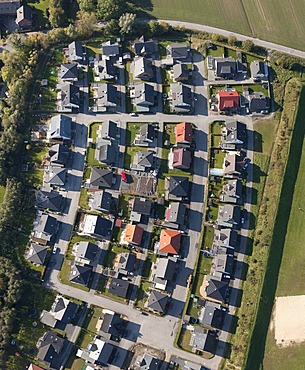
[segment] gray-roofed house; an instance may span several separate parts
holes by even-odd
[[[153,311],[158,313],[163,314],[166,312],[167,305],[169,300],[169,296],[167,294],[159,292],[160,291],[155,290],[151,290],[147,303],[147,308]]]
[[[264,81],[268,80],[268,65],[265,63],[261,61],[252,61],[250,65],[251,78],[252,77],[254,81],[255,82],[259,82],[263,80]]]
[[[133,76],[135,79],[148,80],[149,80],[154,77],[154,73],[152,67],[152,62],[150,59],[143,57],[137,57],[134,59],[133,66]]]
[[[174,83],[176,84],[170,84],[169,100],[172,108],[173,113],[186,113],[186,114],[190,112],[192,108],[192,91],[190,87],[179,83]]]
[[[105,188],[111,188],[113,184],[114,177],[113,176],[113,172],[107,169],[92,167],[89,182],[89,189],[95,190]]]
[[[89,235],[91,235],[97,237],[104,237],[111,236],[111,234],[113,227],[113,219],[107,218],[97,215],[86,214],[84,218],[83,229],[83,233]]]
[[[93,86],[93,100],[94,102],[93,111],[98,112],[112,109],[113,111],[118,105],[118,93],[117,86],[114,85],[109,83],[102,83],[95,86]]]
[[[180,63],[176,63],[178,64],[174,64],[173,69],[173,80],[176,82],[187,81],[189,78],[189,72],[188,67],[186,64]]]
[[[64,111],[71,112],[74,110],[78,110],[80,106],[80,92],[79,87],[68,83],[62,86],[60,92],[60,98],[58,108],[59,111]]]
[[[142,216],[150,216],[152,207],[152,200],[145,198],[135,198],[131,201],[132,205],[132,209],[130,217],[130,220],[136,222],[141,222]]]
[[[183,43],[171,43],[173,44],[169,44],[166,48],[168,58],[169,57],[174,59],[175,60],[185,59],[189,56],[190,48],[187,44]]]
[[[20,6],[20,1],[13,0],[11,1],[5,0],[1,0],[0,3],[0,15],[16,15],[17,11],[17,10]]]
[[[236,77],[237,73],[237,67],[235,59],[231,57],[226,57],[228,58],[214,58],[215,62],[215,73],[217,77],[225,79],[233,79]]]
[[[127,273],[131,273],[135,271],[136,263],[137,261],[136,256],[135,254],[123,252],[118,255],[117,263],[116,268],[120,274],[121,273],[125,274]]]
[[[43,337],[38,340],[37,347],[39,348],[37,356],[38,361],[44,363],[48,368],[52,370],[54,369],[58,370],[61,365],[62,356],[64,351],[63,350],[67,343],[66,339],[62,338],[59,334],[53,331],[48,331],[44,333]]]
[[[109,293],[110,293],[117,296],[122,298],[126,298],[127,297],[130,284],[128,281],[120,279],[121,278],[112,278],[110,284],[109,289]]]
[[[76,62],[81,63],[79,62],[84,62],[86,58],[86,49],[82,44],[80,41],[74,41],[68,45],[69,60],[72,62]]]
[[[90,242],[84,241],[80,241],[80,242],[75,244],[73,247],[72,253],[75,257],[75,263],[79,265],[85,265],[92,266],[96,265],[97,254],[99,249],[99,247],[95,244]]]
[[[87,286],[88,283],[91,275],[92,269],[92,267],[87,265],[79,265],[75,263],[76,264],[73,264],[70,272],[69,281],[86,286]]]
[[[172,165],[174,169],[188,170],[190,168],[191,164],[191,151],[186,148],[181,148],[183,147],[179,148],[173,148],[172,151],[172,159],[173,157]]]
[[[223,227],[235,228],[239,226],[241,217],[241,211],[239,206],[228,204],[226,204],[222,206],[219,206],[217,223],[218,221],[218,226]]]
[[[62,187],[65,185],[67,174],[67,169],[59,167],[51,166],[49,166],[47,170],[45,172],[45,182],[49,184],[51,186],[58,186]]]
[[[221,228],[223,229],[215,229],[214,231],[214,235],[213,244],[217,247],[236,248],[237,246],[238,240],[238,236],[237,231],[230,228],[224,229],[226,228]]]
[[[136,83],[132,85],[130,85],[129,91],[131,100],[134,107],[137,112],[149,112],[151,107],[155,104],[155,98],[156,94],[153,86],[146,83]]]
[[[110,120],[107,120],[104,122],[99,126],[98,135],[101,139],[113,141],[116,140],[117,136],[117,132],[118,126],[117,128],[117,123]]]
[[[96,336],[93,342],[89,344],[87,349],[84,350],[80,349],[77,352],[76,356],[84,359],[87,363],[91,364],[95,364],[103,368],[107,367],[111,363],[115,356],[116,351],[116,347],[115,347],[107,341],[103,340],[98,336]]]
[[[145,353],[144,356],[139,357],[136,361],[137,369],[140,370],[157,370],[161,367],[162,361],[148,353]]]
[[[33,238],[34,241],[45,245],[53,239],[57,233],[59,224],[56,218],[48,214],[39,214],[37,218],[34,223]]]
[[[238,177],[243,173],[244,165],[245,164],[242,157],[236,154],[228,154],[224,159],[223,170],[224,168],[224,174],[225,176],[234,177]]]
[[[38,209],[45,210],[49,210],[55,212],[59,212],[61,209],[63,198],[63,197],[59,192],[52,190],[50,191],[41,189],[37,191],[36,196],[36,206]]]
[[[115,78],[116,72],[117,70],[114,64],[116,59],[112,57],[106,58],[99,54],[96,54],[94,62],[94,71],[95,75],[94,80],[96,81],[107,80],[111,80]]]
[[[268,114],[269,110],[269,98],[268,98],[261,92],[253,92],[249,97],[250,102],[249,103],[249,109],[251,113],[255,113]]]
[[[42,265],[44,264],[48,249],[46,246],[42,246],[37,244],[32,244],[27,253],[26,258],[27,260],[36,265]]]
[[[114,164],[116,160],[117,154],[116,149],[114,145],[106,144],[105,145],[101,145],[100,147],[96,149],[95,154],[95,159],[102,163],[109,164]]]
[[[107,42],[102,43],[102,51],[104,56],[109,57],[118,57],[120,54],[120,49],[118,43],[110,40],[106,41]]]
[[[17,13],[16,16],[17,16],[16,20],[16,24],[22,29],[29,29],[32,27],[33,19],[32,9],[28,6],[26,5],[24,5],[17,9]]]
[[[47,138],[51,141],[55,141],[70,142],[72,137],[71,134],[72,119],[66,115],[60,114],[55,116],[51,117],[49,128],[47,134]]]
[[[178,176],[171,176],[169,180],[169,199],[172,200],[182,200],[183,198],[187,198],[189,193],[189,179],[188,177]]]
[[[71,156],[71,152],[68,146],[60,143],[56,143],[58,144],[55,144],[49,149],[48,154],[50,165],[55,166],[61,167],[65,167]]]
[[[156,269],[154,275],[153,282],[154,280],[154,287],[157,289],[163,290],[167,290],[168,281],[169,282],[173,281],[174,277],[177,267],[177,258],[175,257],[171,257],[167,258],[160,258],[156,263]]]
[[[211,331],[206,329],[199,326],[195,326],[192,335],[190,343],[194,351],[199,351],[216,354],[215,353],[217,347],[218,341],[218,340],[216,332]]]
[[[226,312],[219,303],[207,301],[205,301],[204,311],[202,319],[200,320],[202,325],[208,328],[213,329],[222,329],[223,322]]]
[[[67,324],[71,323],[75,316],[79,307],[77,304],[62,296],[61,295],[57,295],[50,310],[51,311],[47,311],[43,310],[40,317],[40,321],[45,324],[54,328],[55,327],[64,329]]]
[[[178,228],[183,226],[185,223],[186,209],[186,207],[183,203],[179,202],[174,202],[172,203],[171,203],[166,211],[165,218],[166,224],[172,225],[171,224],[177,225],[173,228]]]
[[[107,311],[104,315],[101,327],[100,328],[98,334],[99,335],[105,339],[114,341],[119,342],[123,336],[126,332],[127,321],[122,318],[118,313],[109,311],[107,309]]]
[[[108,213],[110,213],[113,199],[111,193],[104,190],[99,190],[101,191],[96,191],[92,193],[91,199],[89,199],[89,204],[91,209],[93,210],[100,211]]]
[[[136,134],[134,145],[143,146],[148,146],[149,144],[154,142],[156,136],[156,132],[155,127],[151,124],[147,124],[149,123],[141,125],[139,134]]]
[[[206,299],[209,300],[216,302],[225,303],[227,299],[229,290],[229,285],[227,281],[222,281],[221,277],[215,276],[207,275],[206,279],[207,279],[208,284],[206,288]]]
[[[220,146],[222,149],[231,150],[236,150],[241,148],[245,148],[247,143],[247,128],[246,124],[243,123],[236,120],[231,120],[226,122],[224,127],[222,129],[222,137],[221,141]]]
[[[78,81],[78,73],[77,64],[71,63],[69,64],[62,64],[60,67],[58,76],[60,80],[70,82],[74,82]]]
[[[227,203],[240,204],[242,203],[242,189],[243,191],[242,181],[238,179],[233,179],[231,180],[227,180],[225,184],[223,185],[222,190],[220,197],[220,201],[223,202]]]
[[[135,170],[140,171],[144,171],[149,170],[153,167],[155,158],[154,156],[155,152],[151,151],[139,151],[134,154],[134,158],[133,162],[134,162],[130,167]]]
[[[134,45],[135,54],[139,56],[150,56],[157,51],[157,44],[154,40],[150,39],[151,40],[145,40],[145,38],[143,34],[139,39],[135,41],[133,47]]]
[[[214,271],[231,276],[233,274],[234,264],[234,256],[230,254],[217,254],[213,259],[212,267],[214,270]]]

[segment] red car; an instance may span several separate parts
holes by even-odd
[[[126,176],[125,172],[121,172],[122,181],[127,182],[127,174]]]

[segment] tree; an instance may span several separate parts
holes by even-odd
[[[75,24],[75,31],[77,32],[78,36],[85,37],[90,36],[93,32],[95,28],[95,26],[97,22],[96,16],[93,12],[89,12],[81,11],[77,13],[77,20]]]
[[[105,33],[105,34],[110,35],[117,35],[119,33],[119,29],[120,30],[118,21],[115,19],[111,19],[106,25],[104,29]]]
[[[229,36],[228,37],[228,44],[234,46],[236,45],[237,40],[235,36],[231,35]]]
[[[136,18],[136,14],[130,13],[125,13],[120,17],[119,22],[120,30],[122,34],[128,34],[132,32],[132,28],[135,22]]]
[[[66,13],[65,10],[65,4],[63,0],[50,0],[49,7],[49,20],[52,27],[61,27],[66,25],[67,19]]]
[[[126,8],[126,0],[98,0],[97,5],[97,16],[99,20],[102,20],[107,21],[113,19],[117,19],[122,15]]]
[[[254,43],[250,40],[246,40],[242,41],[242,49],[244,49],[246,51],[250,52],[252,51],[254,47]]]
[[[97,5],[95,0],[78,0],[79,7],[81,11],[88,12],[94,12],[96,9],[96,5]]]

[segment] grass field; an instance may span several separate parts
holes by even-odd
[[[304,129],[301,123],[298,132],[298,144],[291,153],[291,161],[293,166],[293,170],[297,175],[295,185],[293,182],[293,175],[291,181],[287,182],[293,196],[292,203],[288,202],[292,199],[288,199],[284,210],[289,216],[281,263],[279,273],[276,292],[276,296],[300,295],[305,293],[304,279],[305,277],[305,258],[304,260],[305,246],[303,242],[305,235],[304,222],[305,198],[305,190],[304,186],[305,174],[305,150]],[[264,360],[264,368],[271,370],[284,370],[287,366],[291,369],[301,369],[304,367],[305,355],[305,344],[295,345],[284,349],[276,346],[273,330],[269,329],[266,344]],[[305,114],[305,88],[303,91],[302,98],[298,115],[298,120],[301,122]]]
[[[227,30],[251,36],[304,50],[305,46],[304,41],[305,25],[302,14],[305,15],[305,2],[298,0],[290,0],[279,3],[278,0],[174,0],[156,0],[139,2],[138,0],[132,0],[137,3],[142,3],[141,8],[145,15],[148,13],[152,16],[162,19],[178,20],[223,28]]]

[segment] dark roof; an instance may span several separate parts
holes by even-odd
[[[82,43],[79,41],[74,41],[68,45],[69,54],[70,60],[74,61],[83,58],[84,50]]]
[[[145,40],[144,35],[140,38],[140,39],[134,42],[135,53],[138,55],[148,55],[152,54],[155,50],[156,49],[156,45],[154,41],[152,40]]]
[[[0,1],[0,15],[9,15],[7,14],[15,15],[17,11],[17,10],[20,6],[20,1],[2,1],[4,0]]]
[[[62,196],[59,192],[53,190],[49,191],[43,190],[38,190],[36,194],[36,204],[37,208],[42,209],[48,209],[51,211],[57,212],[60,210],[62,202],[63,197]]]
[[[54,116],[51,118],[49,130],[51,139],[60,140],[60,139],[69,140],[71,139],[71,133],[72,119],[69,117],[65,115],[61,114]]]
[[[148,299],[147,307],[155,311],[160,313],[164,313],[169,299],[168,295],[165,294],[155,290],[152,290],[150,295]]]
[[[173,43],[169,45],[168,44],[167,49],[171,57],[175,59],[185,58],[188,56],[188,52],[189,48],[187,44],[179,43]]]
[[[234,257],[233,255],[225,254],[219,254],[214,258],[213,262],[215,265],[215,271],[222,273],[226,273],[227,274],[232,275],[234,266]]]
[[[206,329],[199,326],[195,326],[193,334],[193,348],[198,350],[207,352],[211,353],[215,353],[218,341],[216,332],[211,331]]]
[[[111,281],[109,289],[109,293],[113,294],[122,298],[126,298],[128,291],[129,286],[130,284],[128,281],[117,278],[112,278]]]
[[[177,259],[175,258],[160,258],[157,264],[156,273],[156,277],[159,278],[166,280],[172,281],[175,272],[177,267]]]
[[[210,277],[209,284],[206,289],[206,293],[208,298],[211,298],[224,303],[225,302],[229,286],[228,287],[228,282],[221,281],[211,278]]]
[[[98,160],[103,163],[110,164],[115,162],[116,158],[116,149],[114,145],[106,144],[101,146],[97,149],[98,151]]]
[[[116,139],[117,129],[117,123],[110,120],[106,120],[108,121],[102,123],[101,126],[101,138],[107,138]],[[107,86],[112,86],[109,84],[107,84]]]
[[[78,247],[76,255],[79,258],[83,258],[91,261],[91,262],[95,260],[97,252],[98,252],[98,247],[97,245],[90,242],[82,241],[80,241]]]
[[[184,223],[186,211],[186,207],[183,203],[179,202],[174,202],[169,205],[169,207],[166,212],[166,221],[176,223],[180,225],[183,225]]]
[[[139,78],[144,80],[152,78],[154,74],[154,72],[152,68],[152,60],[145,57],[137,57],[134,59],[133,66],[133,74],[134,78]]]
[[[77,64],[72,64],[62,64],[60,67],[59,74],[59,78],[64,81],[65,80],[73,80],[78,79],[78,73]]]
[[[79,87],[71,84],[67,84],[61,87],[61,99],[63,107],[69,107],[73,105],[78,106],[79,106],[80,102],[80,92]]]
[[[139,366],[139,370],[155,370],[159,369],[161,364],[161,360],[154,357],[148,353],[145,353],[141,361]]]
[[[40,232],[43,232],[44,234],[51,235],[55,233],[57,226],[57,219],[48,214],[42,214],[39,220],[36,230]]]
[[[178,176],[171,176],[169,182],[169,193],[178,197],[186,197],[188,196],[189,186],[189,179],[188,177]]]
[[[90,276],[92,271],[92,267],[90,266],[83,266],[75,264],[71,268],[69,280],[74,283],[77,283],[85,286],[88,284]]]
[[[33,263],[42,265],[44,262],[47,254],[48,248],[45,246],[41,246],[36,244],[32,244],[30,248],[27,255],[27,260],[28,260]]]
[[[56,301],[54,305],[53,312],[58,312],[64,310],[64,313],[60,321],[65,324],[67,324],[71,323],[75,316],[79,306],[75,303],[71,301],[64,298],[60,296]]]
[[[113,227],[113,222],[109,219],[99,216],[98,216],[94,232],[94,234],[105,237],[108,235],[109,235],[109,231],[111,231]]]
[[[247,138],[247,128],[246,124],[243,123],[236,120],[232,120],[227,122],[226,123],[226,133],[223,141],[221,144],[222,147],[226,145],[227,144],[233,144],[240,147],[242,145],[246,144]]]
[[[220,304],[212,302],[206,301],[205,306],[204,312],[202,320],[202,325],[218,329],[221,329],[225,312],[226,311],[222,310]]]
[[[59,336],[56,332],[52,331],[47,331],[44,335],[40,344],[39,350],[37,356],[38,361],[42,361],[52,368],[57,361],[60,354],[65,343],[65,339]]]
[[[118,264],[118,269],[121,270],[121,269],[128,272],[133,272],[135,268],[136,261],[136,257],[135,254],[129,253],[121,253],[120,256]]]
[[[174,80],[181,79],[188,79],[189,75],[189,73],[187,65],[182,63],[178,63],[173,66],[173,74]]]
[[[254,93],[250,95],[250,105],[249,107],[251,112],[253,112],[260,113],[260,112],[269,110],[269,106],[268,99],[263,93],[259,92],[254,92]]]
[[[113,173],[112,171],[105,169],[98,168],[92,167],[90,178],[90,183],[93,187],[106,188],[110,188],[112,187]]]
[[[136,212],[142,215],[150,215],[152,207],[152,200],[145,198],[135,198],[133,202],[133,206],[132,211]]]
[[[124,320],[120,317],[120,315],[116,313],[110,314],[112,313],[106,313],[104,316],[102,324],[100,330],[99,334],[103,334],[104,333],[109,334],[109,339],[111,340],[115,340],[120,338],[124,329],[125,325],[125,324]]]
[[[103,55],[108,56],[115,56],[119,55],[120,51],[119,49],[119,45],[117,43],[110,40],[102,44],[102,47]]]
[[[59,143],[54,145],[49,149],[48,155],[49,154],[51,164],[57,164],[65,166],[67,163],[70,156],[70,150],[68,146]]]
[[[140,128],[140,134],[142,138],[142,140],[149,140],[154,141],[155,137],[155,127],[150,124],[142,124]]]
[[[237,231],[229,228],[227,229],[224,228],[219,230],[215,229],[214,234],[214,243],[220,246],[238,247],[237,246],[238,236]]]
[[[152,167],[154,160],[154,156],[155,152],[151,151],[139,151],[134,154],[134,164],[136,165],[145,167],[150,168]]]
[[[218,76],[230,78],[235,76],[234,75],[237,73],[237,67],[236,62],[234,58],[229,57],[227,58],[215,58],[216,70],[216,75]]]
[[[17,11],[17,21],[16,19],[17,24],[18,24],[24,20],[31,21],[32,21],[32,10],[29,6],[25,5],[22,5]]]
[[[104,190],[100,190],[102,191],[97,191],[93,193],[93,200],[91,204],[91,208],[97,210],[101,210],[106,212],[110,212],[111,208],[112,200],[112,194]]]
[[[53,166],[49,166],[47,173],[46,171],[47,177],[46,182],[47,182],[51,185],[64,186],[66,178],[67,170],[67,169],[59,167]]]

